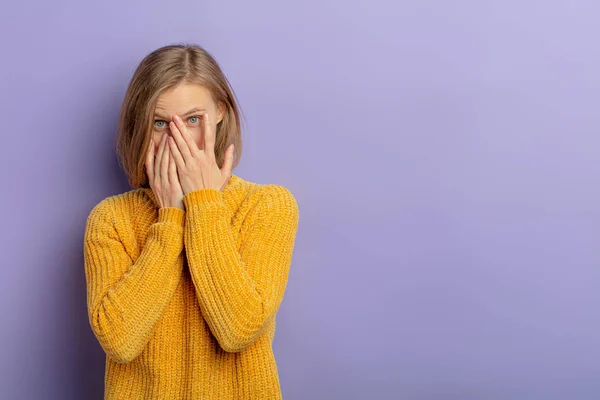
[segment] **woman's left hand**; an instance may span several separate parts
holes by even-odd
[[[178,115],[174,116],[170,126],[171,135],[169,139],[171,143],[171,150],[175,159],[180,182],[184,195],[193,191],[208,188],[223,190],[231,175],[231,169],[233,161],[234,144],[230,145],[226,151],[223,167],[220,169],[217,164],[214,149],[216,132],[211,129],[208,113],[202,114],[204,148],[200,150],[187,130],[182,120]]]

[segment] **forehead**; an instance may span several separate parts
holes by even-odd
[[[155,109],[157,112],[178,113],[186,111],[192,107],[205,108],[210,108],[213,104],[212,96],[209,90],[202,85],[191,83],[182,83],[161,93],[158,98]]]

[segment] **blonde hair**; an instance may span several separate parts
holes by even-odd
[[[210,91],[215,102],[225,106],[223,119],[217,124],[215,143],[215,157],[219,168],[223,167],[225,151],[232,142],[235,148],[232,170],[239,164],[242,149],[241,132],[241,112],[232,87],[213,56],[199,45],[181,45],[164,46],[148,54],[140,63],[134,73],[127,90],[120,110],[115,144],[118,161],[128,177],[129,184],[134,188],[150,186],[145,169],[145,162],[151,139],[151,132],[156,102],[162,92],[183,82],[200,84]]]

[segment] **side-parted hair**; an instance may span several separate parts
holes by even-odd
[[[217,124],[215,143],[215,158],[220,169],[223,165],[226,148],[233,142],[235,149],[232,171],[239,163],[242,151],[241,128],[241,111],[231,85],[213,56],[199,45],[180,45],[164,46],[148,54],[140,63],[134,73],[127,90],[119,113],[117,133],[115,140],[115,148],[119,163],[127,175],[129,184],[134,188],[149,187],[145,166],[147,151],[150,146],[155,106],[160,93],[181,83],[197,83],[208,89],[217,105],[225,106],[223,119]]]

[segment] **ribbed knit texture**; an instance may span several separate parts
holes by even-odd
[[[103,199],[91,211],[87,220],[84,239],[84,260],[87,285],[87,304],[91,328],[106,353],[105,399],[236,399],[281,399],[278,372],[272,349],[276,322],[275,317],[286,288],[298,223],[298,206],[291,192],[283,186],[252,183],[234,174],[224,190],[202,189],[185,194],[185,211],[174,207],[160,208],[151,188],[140,188]]]

